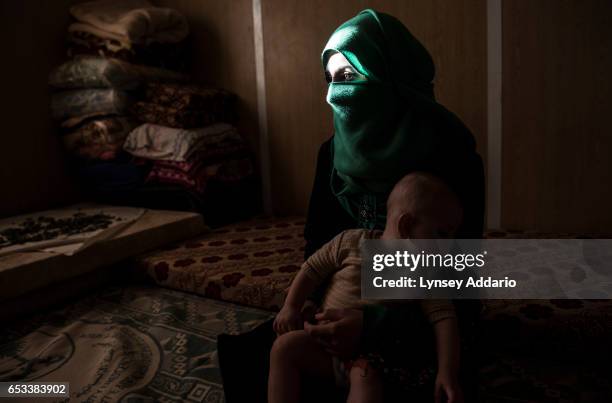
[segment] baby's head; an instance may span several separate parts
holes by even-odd
[[[385,230],[385,237],[390,238],[414,239],[423,238],[449,238],[454,236],[462,221],[462,209],[460,201],[454,192],[440,179],[430,174],[418,172],[406,175],[396,184],[389,196],[387,203],[387,218]]]

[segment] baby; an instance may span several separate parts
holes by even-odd
[[[383,383],[387,374],[398,373],[397,368],[375,368],[367,357],[358,352],[352,357],[340,357],[332,355],[303,329],[304,322],[301,313],[307,298],[320,284],[327,284],[321,307],[323,310],[349,308],[358,309],[367,304],[383,302],[361,300],[361,276],[360,241],[364,239],[393,239],[446,238],[453,236],[462,221],[462,208],[456,195],[439,179],[429,174],[415,173],[406,176],[397,183],[390,194],[387,203],[387,219],[384,231],[370,230],[348,230],[341,233],[311,256],[303,265],[293,281],[284,304],[274,321],[274,329],[278,335],[271,352],[268,394],[270,403],[300,402],[300,386],[303,376],[335,380],[337,384],[349,386],[347,402],[383,402]],[[433,327],[437,354],[436,401],[445,393],[449,402],[459,402],[461,393],[457,381],[459,342],[455,312],[451,301],[433,300],[423,300],[419,302],[425,317]]]

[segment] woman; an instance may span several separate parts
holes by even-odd
[[[329,40],[323,52],[322,59],[329,85],[327,100],[334,113],[334,136],[322,145],[319,152],[314,186],[310,201],[305,234],[307,257],[342,230],[352,228],[383,228],[386,196],[397,180],[412,171],[424,171],[432,173],[446,181],[460,197],[466,211],[460,234],[462,238],[479,238],[482,234],[484,210],[484,179],[481,159],[476,152],[473,136],[457,117],[435,101],[433,92],[434,64],[428,52],[410,33],[403,24],[391,16],[371,10],[366,10],[339,27]]]
[[[398,179],[413,171],[429,172],[444,180],[458,195],[464,207],[464,219],[458,238],[479,238],[482,234],[484,210],[484,178],[481,158],[476,152],[473,136],[457,117],[435,101],[433,90],[434,66],[431,56],[401,22],[389,15],[365,9],[355,17],[343,24],[332,34],[321,56],[329,85],[327,99],[334,113],[334,136],[322,145],[319,151],[314,185],[310,201],[305,231],[307,257],[343,230],[354,228],[382,228],[386,219],[385,203],[389,192]],[[362,311],[324,312],[323,317],[329,324],[310,327],[313,336],[323,344],[343,349],[347,352],[388,344],[391,334],[396,339],[394,314],[381,307],[372,307]],[[274,335],[268,323],[239,340],[219,339],[219,351],[228,403],[240,384],[230,384],[236,374],[230,367],[230,355],[241,356],[240,364],[243,369],[246,361],[265,360]],[[461,326],[467,328],[479,306],[457,305]],[[263,377],[256,379],[265,369],[250,369],[250,384],[245,389],[264,393]],[[401,335],[407,346],[423,335]],[[467,387],[465,401],[472,401],[469,391]]]

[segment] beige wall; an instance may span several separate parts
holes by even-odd
[[[436,92],[438,100],[460,116],[475,134],[480,152],[484,156],[486,149],[486,1],[407,0],[403,1],[382,0],[374,1],[340,0],[334,1],[262,0],[269,129],[272,179],[272,195],[274,211],[281,214],[302,213],[306,211],[314,173],[316,153],[320,144],[332,135],[332,118],[330,108],[325,102],[326,86],[320,61],[320,53],[328,38],[336,27],[366,7],[396,15],[426,46],[434,58],[437,67]]]
[[[507,1],[503,1],[503,107],[502,226],[509,228],[533,228],[545,231],[612,231],[612,132],[609,121],[612,110],[612,82],[610,75],[612,68],[612,3],[608,0],[569,0]]]

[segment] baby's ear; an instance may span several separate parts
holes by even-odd
[[[397,229],[401,239],[406,239],[410,238],[411,230],[414,224],[414,216],[410,213],[406,212],[402,213],[398,220],[397,224],[398,228]]]

